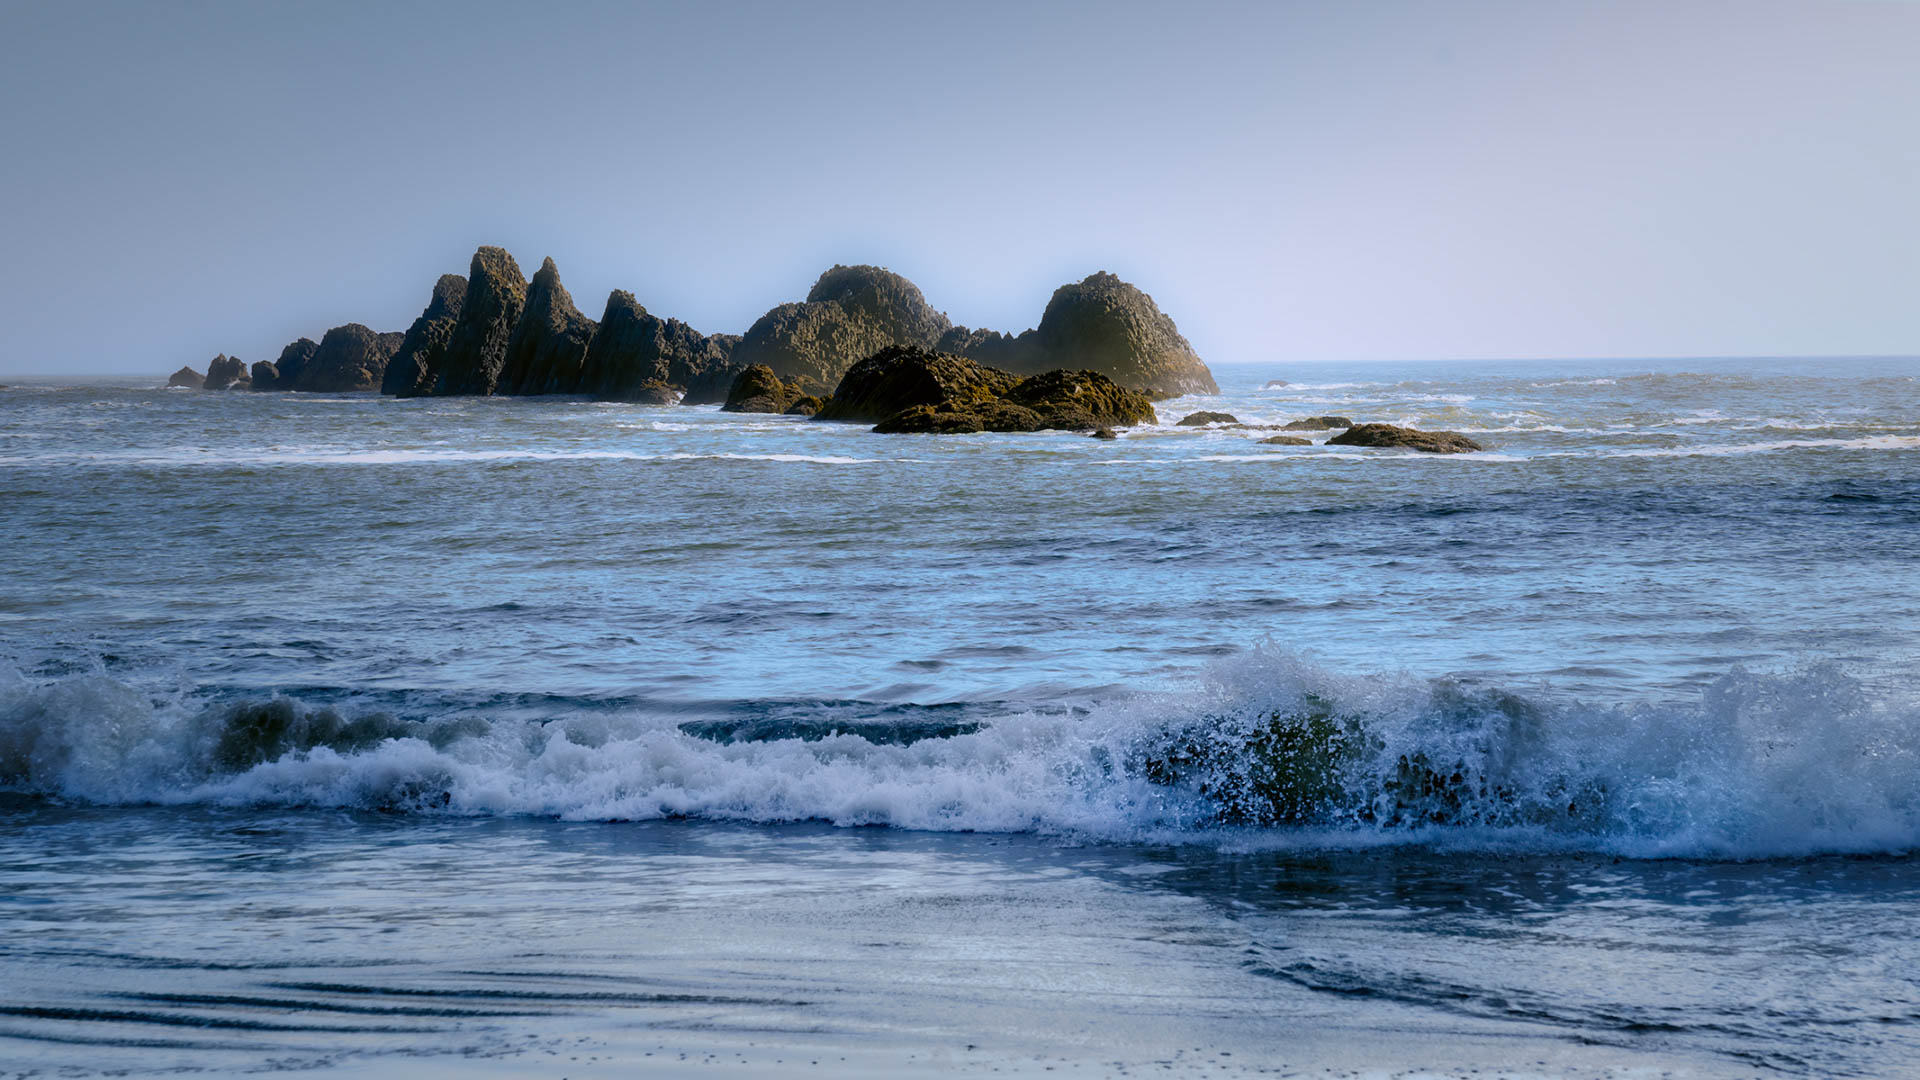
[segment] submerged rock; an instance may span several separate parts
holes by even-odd
[[[1293,436],[1277,435],[1258,440],[1258,445],[1310,446],[1314,444],[1309,439]]]
[[[409,397],[430,392],[433,369],[444,362],[445,353],[458,321],[468,281],[459,275],[447,274],[438,279],[427,306],[406,332],[401,344],[391,359],[383,376],[380,389],[383,394]]]
[[[781,378],[803,377],[827,386],[834,385],[857,362],[893,345],[933,346],[952,326],[945,316],[929,307],[918,287],[902,276],[874,266],[835,266],[821,275],[804,302],[779,305],[758,319],[742,338],[733,356],[742,366],[765,364]]]
[[[1100,440],[1114,440],[1118,438],[1117,434],[1110,428],[1106,427],[1101,427],[1091,432],[1091,437]]]
[[[1282,426],[1282,430],[1310,430],[1315,431],[1354,427],[1352,419],[1340,416],[1316,416],[1290,422]]]
[[[247,389],[250,385],[251,379],[244,362],[220,353],[211,361],[205,378],[202,385],[205,390]]]
[[[580,391],[601,399],[661,403],[674,399],[695,405],[722,401],[739,371],[730,358],[738,337],[731,335],[704,336],[677,319],[662,319],[649,313],[630,292],[616,290],[609,295],[605,310],[589,344],[580,381]]]
[[[586,355],[596,324],[579,312],[559,278],[555,262],[549,256],[529,284],[522,312],[509,340],[495,392],[503,394],[532,395],[576,392],[579,388]]]
[[[503,365],[527,299],[527,283],[513,257],[499,247],[480,247],[472,259],[460,312],[439,364],[430,371],[431,393],[438,395],[485,395],[497,392]]]
[[[1196,411],[1177,421],[1175,426],[1194,427],[1206,426],[1214,424],[1239,424],[1238,418],[1228,413],[1207,411]]]
[[[1364,424],[1353,427],[1328,440],[1328,445],[1335,445],[1386,448],[1402,448],[1431,453],[1455,453],[1479,451],[1485,448],[1463,435],[1453,432],[1427,432],[1385,424]]]
[[[205,376],[188,366],[184,366],[169,377],[168,388],[181,387],[199,389],[204,387]]]
[[[1262,388],[1267,389],[1283,388],[1290,385],[1289,381],[1282,379],[1273,379],[1266,382]]]
[[[290,378],[283,368],[276,388],[300,391],[336,393],[378,389],[392,355],[405,337],[399,332],[380,334],[361,324],[351,323],[327,331],[319,345]]]

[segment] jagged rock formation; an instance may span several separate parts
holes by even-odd
[[[780,304],[754,323],[735,350],[734,359],[743,365],[764,364],[782,378],[802,376],[824,385],[834,385],[853,364],[889,346],[910,344],[931,347],[951,328],[951,321],[928,305],[917,286],[900,275],[873,266],[836,266],[821,275],[803,303]]]
[[[617,290],[609,295],[605,311],[587,348],[578,390],[600,399],[667,403],[677,399],[692,404],[722,402],[740,369],[731,362],[731,351],[740,338],[733,335],[704,336],[676,318],[663,320],[647,312],[629,292]]]
[[[1431,453],[1455,453],[1481,451],[1484,447],[1463,435],[1453,432],[1427,432],[1391,425],[1374,423],[1357,425],[1328,440],[1327,445],[1344,445],[1384,448],[1402,448]]]
[[[383,394],[395,396],[416,396],[429,390],[434,366],[444,363],[444,356],[459,318],[468,282],[459,275],[447,274],[438,279],[427,306],[406,332],[401,344],[390,360],[382,379],[380,389]]]
[[[1196,411],[1177,421],[1175,426],[1194,427],[1202,427],[1214,424],[1239,424],[1237,418],[1228,413],[1209,411]]]
[[[188,366],[184,366],[171,375],[167,384],[169,388],[182,387],[197,389],[203,388],[205,381],[205,376]]]
[[[475,254],[470,265],[466,292],[451,336],[437,366],[430,369],[427,393],[438,395],[495,394],[513,335],[527,300],[527,283],[516,262],[503,248],[482,246]]]
[[[277,388],[276,384],[280,377],[277,367],[272,361],[257,361],[251,366],[249,388],[255,390],[271,390]]]
[[[229,357],[223,353],[211,360],[202,387],[208,390],[247,389],[250,385],[250,378],[245,364],[237,358]]]
[[[577,392],[590,340],[597,325],[579,311],[561,282],[552,258],[546,258],[527,289],[525,305],[511,336],[495,392],[502,394],[529,395]]]
[[[319,344],[289,376],[285,362],[288,353],[284,351],[276,389],[314,392],[346,392],[378,389],[390,359],[405,337],[399,332],[380,334],[361,324],[352,323],[328,330]]]
[[[278,359],[272,363],[273,377],[263,382],[258,371],[254,373],[253,388],[257,390],[294,390],[304,371],[319,347],[313,340],[302,337],[284,348]]]
[[[908,346],[890,348],[853,366],[816,419],[879,420],[873,430],[880,433],[927,433],[1016,432],[1049,429],[1088,430],[1154,421],[1152,405],[1141,395],[1118,386],[1101,374],[1084,371],[1050,371],[1024,379],[964,358]]]
[[[783,414],[807,395],[800,380],[783,381],[768,365],[752,365],[740,372],[733,383],[722,409],[726,412]]]

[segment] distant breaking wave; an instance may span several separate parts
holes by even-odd
[[[808,820],[932,830],[1054,833],[1102,841],[1195,842],[1245,847],[1342,848],[1402,843],[1469,850],[1589,851],[1636,857],[1762,857],[1909,851],[1920,846],[1920,707],[1880,697],[1832,666],[1773,676],[1733,671],[1688,704],[1575,706],[1444,680],[1337,674],[1270,644],[1212,667],[1191,690],[1110,701],[1086,710],[1010,710],[989,718],[959,706],[907,707],[838,702],[748,723],[687,723],[658,711],[556,709],[553,719],[529,719],[524,699],[490,716],[485,705],[426,717],[342,713],[289,698],[214,701],[153,695],[99,674],[40,680],[0,674],[0,791],[95,803],[314,806],[431,814],[532,815],[584,820],[695,818],[761,822]]]

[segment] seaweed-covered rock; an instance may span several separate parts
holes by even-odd
[[[726,412],[781,414],[806,395],[803,387],[798,380],[784,382],[767,365],[752,365],[743,370],[735,379],[722,410]]]
[[[230,357],[222,353],[210,361],[208,370],[202,385],[205,390],[247,389],[252,381],[245,364],[237,358]]]
[[[1115,440],[1119,436],[1110,428],[1102,426],[1089,433],[1091,437],[1100,440]]]
[[[1228,413],[1208,411],[1196,411],[1176,422],[1176,426],[1199,427],[1215,424],[1235,424],[1239,423],[1237,418]]]
[[[919,289],[902,276],[872,266],[836,266],[821,275],[804,302],[779,305],[762,316],[743,336],[733,358],[744,365],[765,364],[782,378],[801,376],[825,385],[834,385],[855,363],[890,346],[910,344],[931,347],[951,328],[947,318],[929,307]]]
[[[1311,431],[1328,430],[1354,427],[1353,421],[1348,417],[1330,415],[1310,417],[1293,421],[1283,425],[1282,430],[1307,430]]]
[[[269,361],[257,361],[251,365],[249,389],[260,391],[277,389],[277,383],[280,376],[276,365]]]
[[[909,408],[925,405],[944,412],[964,411],[976,405],[1000,398],[1020,381],[1018,377],[959,356],[935,352],[919,346],[903,345],[882,350],[850,367],[817,418],[825,420],[877,422]]]
[[[1311,440],[1295,436],[1278,435],[1258,440],[1259,445],[1306,446],[1313,445]]]
[[[400,333],[378,333],[361,324],[351,323],[329,330],[311,355],[290,380],[283,373],[281,389],[314,392],[346,392],[378,389],[390,359],[405,337]]]
[[[439,365],[430,374],[433,395],[483,395],[496,393],[507,352],[526,302],[527,284],[515,260],[502,248],[481,246],[472,259],[459,316]]]
[[[503,394],[530,395],[577,392],[585,359],[596,324],[579,312],[559,278],[554,261],[547,257],[527,288],[524,308],[511,336],[495,392]]]
[[[1033,410],[1040,415],[1049,427],[1070,427],[1077,429],[1154,423],[1158,419],[1149,400],[1142,394],[1122,386],[1100,372],[1087,370],[1055,370],[1034,375],[1016,384],[1004,397],[1007,401]]]
[[[677,319],[662,319],[649,313],[630,292],[618,290],[611,292],[602,318],[589,344],[580,381],[580,391],[604,400],[659,402],[664,394],[688,404],[722,402],[739,370],[730,361],[737,335],[704,336]]]
[[[1219,392],[1214,378],[1169,317],[1160,311],[1150,296],[1111,273],[1101,272],[1055,290],[1029,347],[1015,350],[1013,371],[1037,367],[1083,369],[1099,372],[1123,386],[1155,396]]]
[[[167,384],[169,388],[180,387],[195,389],[204,388],[205,376],[188,366],[184,366],[171,375]]]
[[[1428,432],[1385,424],[1364,424],[1355,426],[1328,440],[1328,445],[1410,449],[1430,453],[1455,453],[1479,451],[1485,448],[1463,435],[1453,432]]]
[[[293,390],[305,368],[319,348],[318,342],[303,337],[285,347],[277,360],[272,362],[277,376],[265,386],[261,385],[256,377],[255,389]]]
[[[432,372],[436,365],[444,363],[444,355],[458,321],[468,282],[460,275],[446,274],[438,279],[427,306],[406,332],[401,344],[389,362],[380,387],[382,394],[397,396],[417,396],[430,392]]]

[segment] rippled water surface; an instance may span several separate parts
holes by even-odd
[[[1114,1060],[1239,1066],[1526,1067],[1561,1076],[1675,1061],[1701,1074],[1886,1072],[1915,1052],[1911,852],[1920,836],[1920,360],[1222,367],[1222,395],[1160,403],[1161,423],[1102,442],[1075,435],[876,436],[859,426],[564,399],[417,400],[158,390],[155,380],[24,380],[0,396],[0,785],[8,796],[0,960],[31,993],[0,1016],[0,1068],[173,1067],[218,1042],[227,1068],[285,1062],[377,1070],[411,1053],[471,1054],[510,1072],[578,1037],[621,1062],[653,1052],[753,1055],[695,1031],[810,1031],[881,1072],[904,1066],[916,1029],[956,1056],[983,1031],[1018,1032],[991,1065],[1106,1060],[1016,1017],[1052,1007],[1040,970],[1075,986],[1104,977],[1134,1024]],[[1058,957],[1055,969],[971,956],[972,997],[925,983],[901,1005],[831,1004],[814,969],[903,985],[935,949],[924,914]],[[1286,422],[1324,413],[1467,433],[1490,449],[1470,456],[1259,443]],[[784,915],[731,945],[702,906],[709,896]],[[1396,1032],[1366,1061],[1299,1030]],[[807,922],[870,901],[878,946],[861,953],[854,920]],[[679,944],[607,934],[651,919],[688,936]],[[1198,408],[1231,412],[1241,423],[1193,430],[1173,423]],[[529,921],[539,895],[570,897],[547,922]],[[710,959],[739,947],[760,976]],[[1074,927],[1106,920],[1133,946]]]

